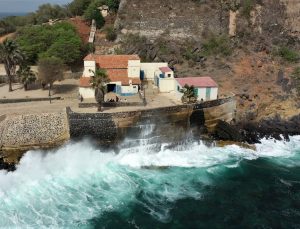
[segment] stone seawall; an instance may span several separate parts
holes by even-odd
[[[4,157],[9,158],[14,161],[18,159],[18,154],[32,149],[39,148],[49,148],[61,145],[66,141],[70,139],[68,119],[66,113],[62,112],[63,113],[35,114],[30,114],[7,117],[0,122],[0,151],[3,151]],[[10,157],[11,153],[15,156]]]
[[[0,117],[0,156],[4,158],[7,162],[17,162],[23,152],[33,149],[43,148],[42,149],[55,147],[60,145],[67,141],[71,138],[75,139],[90,136],[102,143],[108,144],[122,140],[127,137],[137,138],[151,126],[151,133],[163,140],[172,141],[184,137],[188,130],[192,129],[196,131],[202,129],[206,126],[209,131],[213,131],[219,120],[230,122],[234,118],[235,102],[234,98],[227,98],[194,105],[183,105],[144,110],[140,110],[131,112],[105,113],[76,113],[67,108],[65,112],[58,113],[18,115],[8,117],[4,115]]]
[[[108,113],[76,113],[67,108],[70,127],[70,132],[71,138],[78,138],[88,136],[94,137],[101,142],[111,142],[120,140],[128,136],[138,136],[142,132],[150,125],[155,125],[155,128],[152,130],[156,135],[172,137],[178,133],[178,130],[186,130],[192,127],[202,128],[206,126],[209,131],[213,131],[219,120],[229,122],[234,118],[236,106],[234,98],[227,98],[194,105],[183,105],[153,109],[128,112]],[[174,127],[176,131],[174,133]]]

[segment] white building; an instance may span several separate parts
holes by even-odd
[[[155,73],[154,82],[155,86],[157,86],[160,92],[171,92],[175,90],[175,86],[174,73],[169,67],[160,67]]]
[[[155,76],[159,70],[159,68],[164,67],[168,67],[168,63],[141,63],[141,78],[144,80],[150,81],[154,81]]]
[[[107,92],[114,92],[122,96],[129,96],[138,93],[140,86],[141,82],[140,77],[140,58],[136,55],[98,55],[90,54],[84,58],[84,70],[83,75],[80,79],[79,88],[79,92],[81,96],[85,99],[90,98],[94,98],[94,90],[91,86],[90,81],[94,71],[98,68],[104,69],[107,73],[110,81],[107,85]]]
[[[179,91],[186,85],[193,86],[195,87],[195,92],[198,97],[198,101],[203,101],[216,100],[218,97],[218,86],[216,82],[210,77],[187,77],[185,78],[175,78],[175,92],[178,99],[181,99],[182,95],[184,94]]]

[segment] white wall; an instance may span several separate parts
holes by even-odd
[[[138,86],[136,85],[131,85],[129,86],[122,86],[121,89],[122,93],[131,93],[135,94],[138,93]]]
[[[85,77],[89,77],[93,76],[93,72],[90,71],[94,71],[95,73],[96,69],[96,62],[94,61],[84,61],[84,69],[83,76]]]
[[[175,85],[176,82],[175,82],[174,78],[160,78],[159,81],[159,91],[162,92],[170,92],[174,91]]]
[[[214,100],[218,98],[218,88],[217,87],[215,88],[211,88],[211,98],[209,99]]]
[[[91,88],[79,87],[79,93],[84,99],[88,99],[96,97],[95,96],[95,92],[93,88]]]
[[[206,102],[206,92],[207,88],[198,88],[198,96],[197,100],[200,101],[201,101],[202,98],[204,102],[205,100]],[[174,90],[176,98],[180,100],[183,95],[183,93],[180,93],[177,88],[179,86],[181,90],[182,88],[175,79],[175,90]],[[211,88],[210,99],[211,100],[216,100],[218,97],[218,88]]]
[[[206,102],[206,88],[198,88],[198,96],[197,100],[200,101],[201,101],[202,98],[204,102],[205,100]]]
[[[161,67],[167,67],[168,65],[168,63],[141,63],[141,70],[144,71],[146,81],[147,80],[154,80],[155,72]]]
[[[141,65],[140,60],[129,60],[128,63],[128,77],[136,78],[140,78]]]

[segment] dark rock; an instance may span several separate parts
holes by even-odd
[[[17,170],[16,169],[16,165],[12,164],[11,164],[4,162],[3,158],[0,158],[0,170],[5,170],[9,172]]]
[[[230,141],[242,141],[243,139],[239,132],[239,129],[228,123],[223,121],[219,121],[215,129],[215,131],[213,135],[215,139],[219,140]]]

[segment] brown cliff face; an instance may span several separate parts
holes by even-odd
[[[252,32],[257,32],[257,26],[262,28],[262,33],[273,34],[279,32],[286,31],[294,35],[299,35],[300,29],[300,2],[297,0],[251,0],[247,1],[233,0],[219,0],[199,1],[189,0],[185,1],[177,0],[154,0],[150,1],[144,0],[123,0],[121,3],[116,26],[120,28],[123,34],[132,33],[137,33],[148,38],[153,39],[165,34],[169,34],[172,39],[180,39],[193,38],[199,41],[209,31],[216,33],[228,33],[228,27],[230,19],[230,10],[235,11],[240,11],[240,15],[237,18],[237,30],[244,30],[243,26],[251,27]]]
[[[298,0],[281,0],[281,2],[285,5],[286,9],[286,21],[285,21],[287,26],[290,30],[292,34],[299,36],[300,36],[300,1]]]

